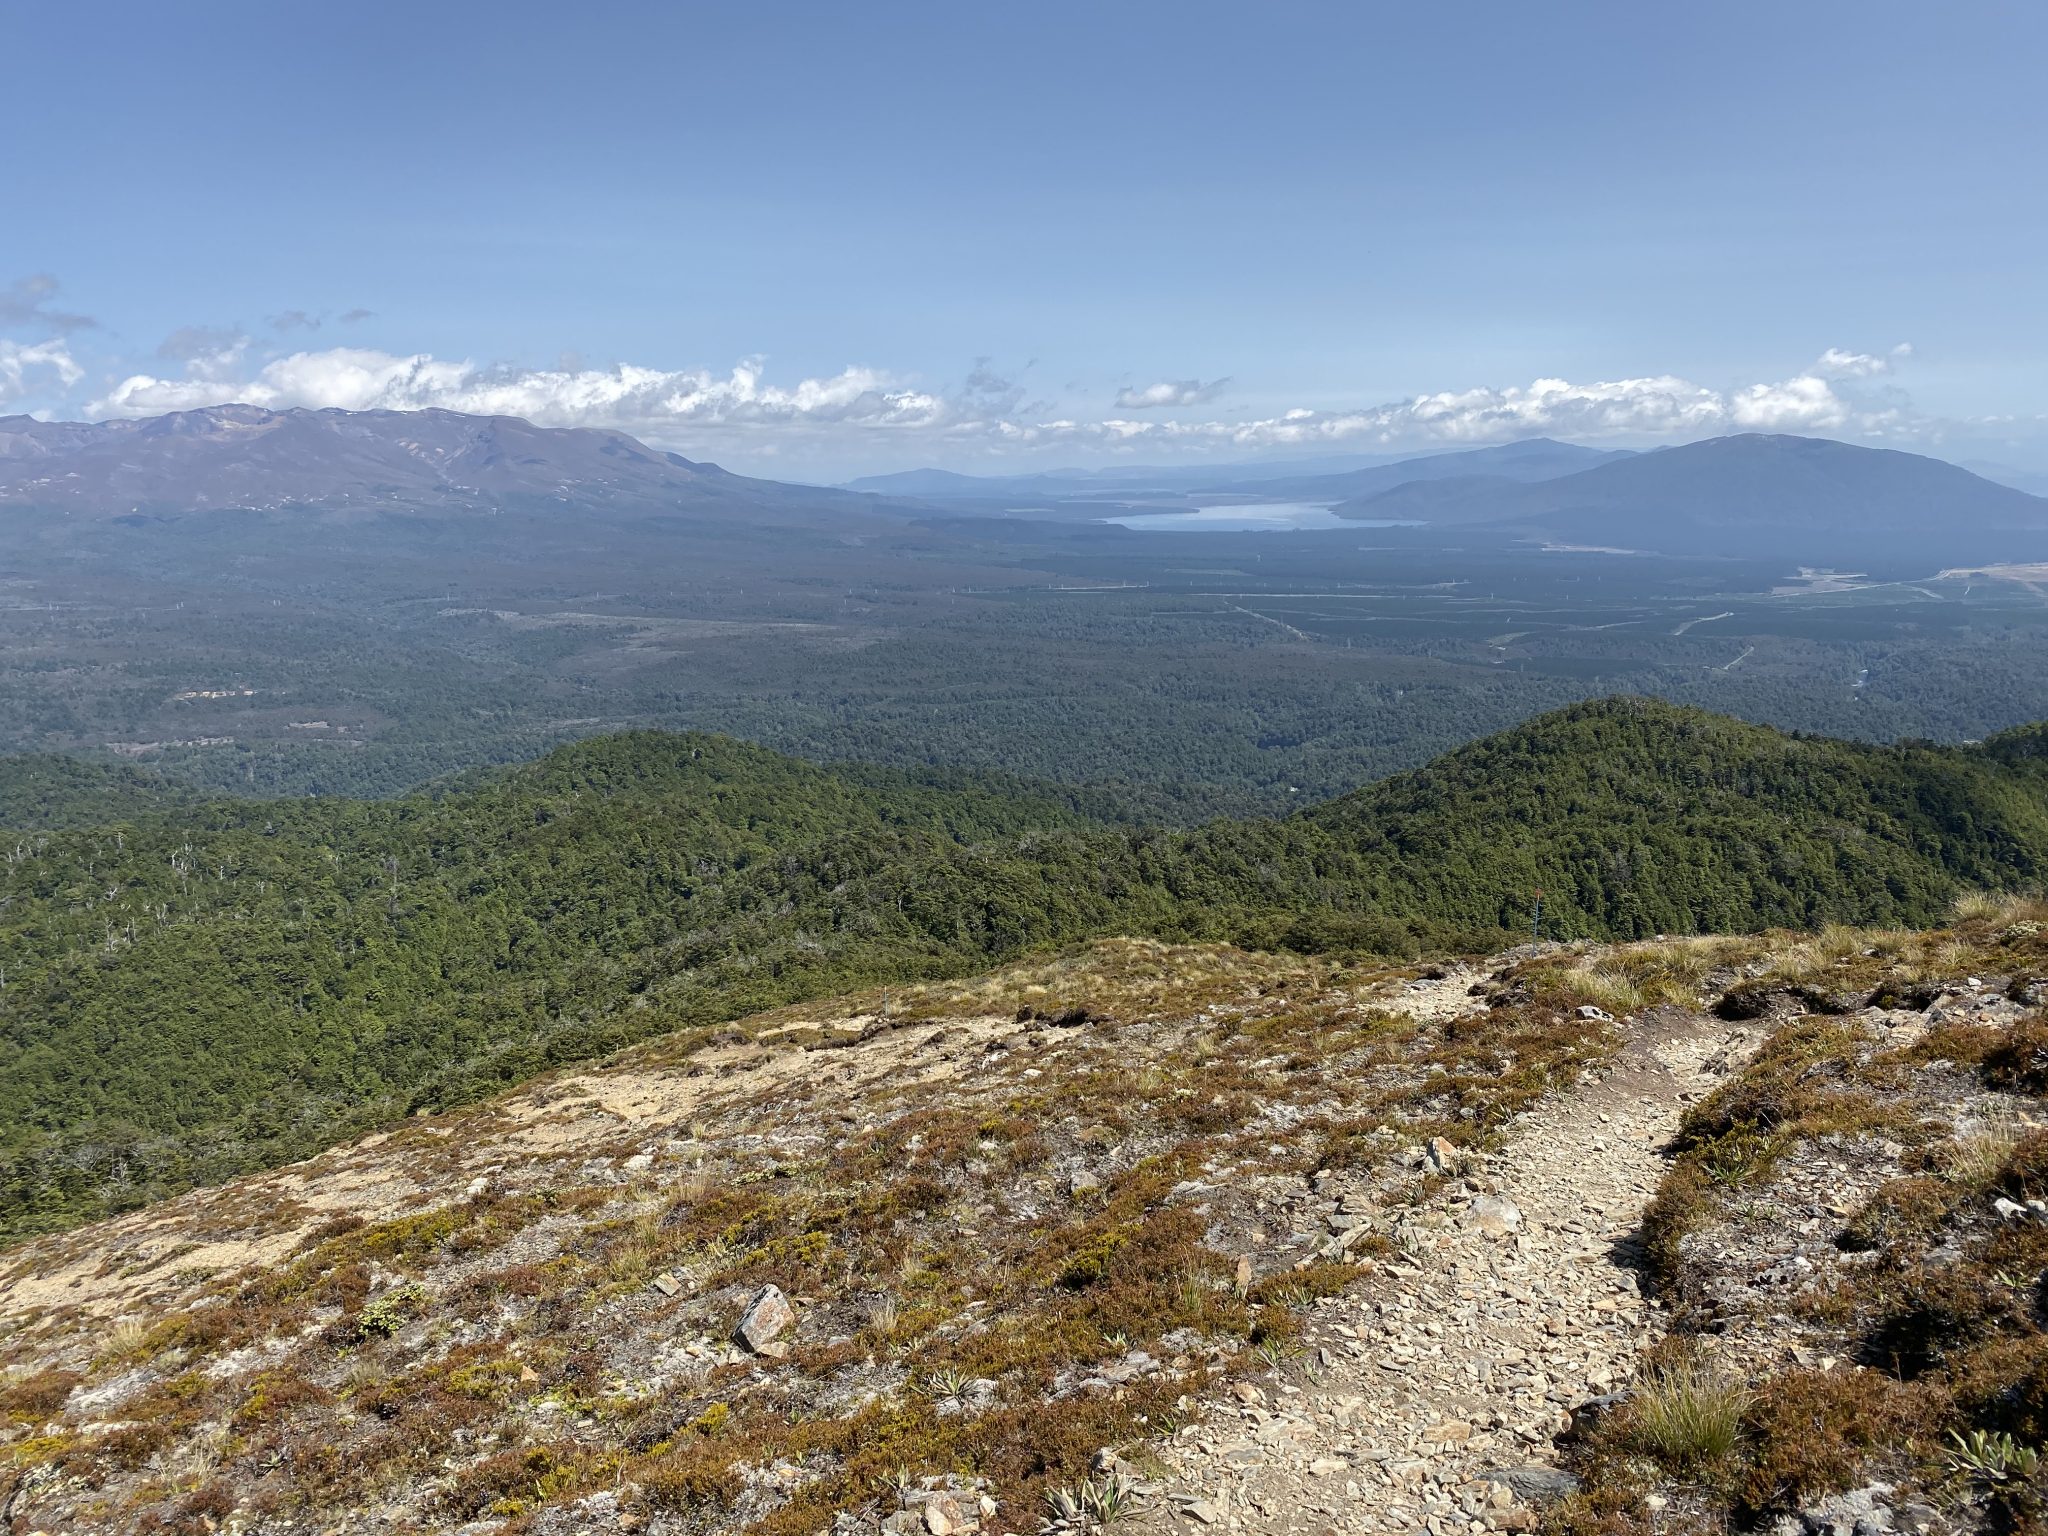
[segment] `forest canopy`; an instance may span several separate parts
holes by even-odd
[[[1602,938],[1824,922],[1925,924],[1963,887],[2036,887],[2048,862],[2048,765],[2034,727],[1974,747],[1874,746],[1800,737],[1650,700],[1614,699],[1561,710],[1295,816],[1168,829],[1109,822],[1076,791],[987,776],[812,765],[720,736],[637,733],[601,737],[396,800],[202,801],[134,773],[50,767],[47,758],[0,764],[9,831],[0,876],[0,1239],[60,1226],[292,1158],[399,1114],[460,1101],[645,1037],[863,984],[971,972],[1020,953],[1110,932],[1230,939],[1256,946],[1395,954],[1487,947],[1528,931],[1533,891],[1544,890],[1547,934]]]

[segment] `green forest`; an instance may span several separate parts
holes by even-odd
[[[970,773],[818,766],[716,735],[632,733],[582,740],[518,768],[480,770],[396,800],[207,800],[136,771],[37,757],[0,762],[0,1238],[52,1229],[300,1155],[412,1110],[458,1102],[632,1041],[862,984],[972,972],[1021,953],[1111,932],[1229,939],[1257,946],[1402,955],[1493,947],[1527,935],[1532,892],[1544,890],[1547,935],[1596,937],[1851,922],[1926,923],[1963,887],[2033,888],[2048,865],[2048,733],[2030,726],[1972,747],[1864,745],[1797,736],[1647,699],[1612,699],[1563,709],[1287,819],[1216,820],[1186,829],[1136,825],[1074,789]]]

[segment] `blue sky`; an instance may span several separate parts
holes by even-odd
[[[609,425],[735,467],[813,477],[934,462],[967,469],[1396,449],[1550,434],[1643,444],[1758,426],[2048,465],[2048,289],[2045,285],[2048,7],[1879,3],[1497,6],[529,4],[115,4],[14,6],[4,20],[12,149],[0,170],[0,409],[61,416],[139,414],[210,401],[505,409],[555,423]]]

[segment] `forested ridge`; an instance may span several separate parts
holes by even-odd
[[[1314,949],[1484,948],[1526,928],[1532,891],[1544,889],[1548,932],[1601,937],[1841,921],[1925,923],[1963,886],[2034,887],[2048,861],[2048,765],[2035,727],[1971,748],[1860,745],[1796,737],[1650,701],[1619,699],[1562,710],[1286,820],[1217,821],[1187,832],[1106,824],[1077,792],[970,775],[818,767],[722,737],[644,733],[593,738],[516,769],[480,773],[395,801],[156,801],[145,776],[0,767],[8,823],[0,875],[0,1237],[47,1229],[305,1153],[381,1119],[469,1097],[642,1037],[867,983],[967,972],[1028,949],[1116,930]]]

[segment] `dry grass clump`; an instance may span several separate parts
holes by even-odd
[[[1954,1140],[1936,1152],[1945,1175],[1956,1182],[1973,1187],[1987,1186],[2005,1170],[2029,1132],[2027,1124],[2011,1109],[2000,1105],[1957,1126]]]
[[[1679,937],[1620,945],[1576,957],[1567,964],[1545,966],[1534,973],[1537,986],[1562,1001],[1590,1003],[1614,1014],[1627,1013],[1658,1004],[1697,1006],[1711,975],[1738,965],[1756,949],[1754,941],[1739,938]]]
[[[1951,918],[1956,924],[1977,923],[2003,929],[2019,924],[2048,922],[2048,902],[2035,895],[1998,892],[1972,891],[1960,894],[1951,905]]]
[[[1734,1454],[1741,1440],[1743,1419],[1752,1402],[1752,1392],[1738,1379],[1697,1357],[1676,1359],[1653,1366],[1638,1381],[1627,1407],[1624,1434],[1629,1445],[1673,1473],[1690,1477],[1718,1467]]]

